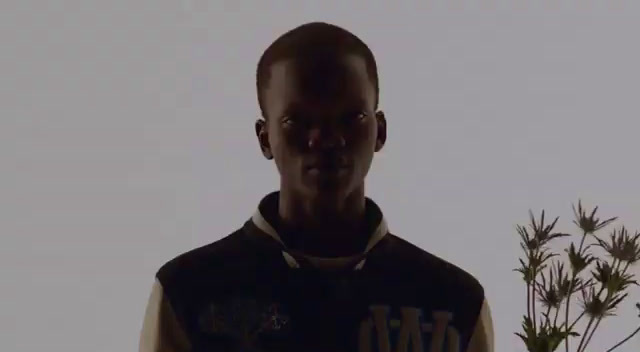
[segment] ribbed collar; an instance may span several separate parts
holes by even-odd
[[[267,195],[261,200],[257,209],[250,220],[257,229],[270,237],[279,243],[282,249],[282,254],[284,259],[290,268],[299,268],[307,263],[314,267],[321,269],[336,270],[351,267],[355,270],[362,269],[366,261],[366,256],[372,248],[374,248],[388,233],[388,226],[381,210],[377,204],[369,198],[366,198],[365,215],[367,223],[366,227],[370,234],[368,242],[362,253],[353,256],[345,257],[330,257],[332,258],[312,256],[286,247],[287,246],[276,229],[278,221],[277,217],[278,209],[279,192],[275,191]]]

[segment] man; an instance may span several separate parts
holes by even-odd
[[[378,110],[378,78],[375,60],[367,46],[350,32],[330,24],[314,22],[296,28],[279,37],[263,54],[257,69],[257,95],[263,118],[255,123],[255,132],[264,158],[274,161],[281,177],[279,191],[264,196],[255,213],[241,228],[220,240],[181,255],[165,264],[158,272],[147,308],[140,345],[140,352],[224,351],[421,352],[493,352],[492,322],[482,287],[471,275],[391,234],[381,211],[374,201],[365,196],[365,179],[374,155],[385,146],[387,124],[384,114]]]

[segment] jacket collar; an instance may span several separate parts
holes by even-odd
[[[313,256],[298,252],[288,248],[277,231],[274,225],[275,221],[274,217],[277,212],[277,201],[280,193],[276,191],[265,196],[261,201],[257,209],[251,218],[250,221],[258,230],[277,242],[281,247],[282,255],[287,264],[291,268],[299,268],[307,263],[314,267],[328,270],[350,267],[354,270],[358,270],[362,269],[366,261],[366,256],[389,232],[387,223],[378,205],[371,198],[366,198],[366,216],[368,223],[368,228],[371,233],[369,240],[363,252],[353,256],[345,257],[333,257],[329,258]]]

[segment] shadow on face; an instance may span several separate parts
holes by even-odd
[[[271,67],[271,77],[263,92],[263,105],[266,121],[259,120],[256,124],[256,131],[264,156],[274,160],[281,176],[281,187],[311,195],[347,194],[364,185],[364,180],[369,170],[374,153],[382,148],[386,140],[386,122],[382,112],[376,112],[377,94],[374,85],[367,72],[365,60],[356,55],[341,55],[330,57],[315,57],[291,59],[276,62]]]

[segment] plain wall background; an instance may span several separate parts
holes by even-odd
[[[324,20],[348,28],[370,45],[379,62],[381,81],[381,106],[389,120],[389,142],[374,162],[368,185],[369,195],[381,204],[393,232],[473,273],[483,283],[492,306],[498,352],[525,350],[513,332],[518,330],[525,307],[524,286],[514,269],[520,252],[515,225],[528,223],[528,210],[546,209],[549,217],[561,216],[558,229],[573,232],[571,204],[580,198],[589,206],[600,205],[602,217],[616,216],[633,230],[640,228],[638,65],[640,22],[639,2],[605,1],[350,2],[326,1],[1,1],[0,16],[0,351],[136,351],[142,318],[155,271],[174,255],[221,238],[238,227],[250,216],[261,197],[278,186],[275,166],[261,158],[252,125],[259,114],[254,89],[255,66],[262,51],[281,33],[307,21]],[[638,287],[618,316],[603,323],[589,351],[603,351],[640,324],[632,302],[640,300]],[[618,351],[639,351],[639,337]]]

